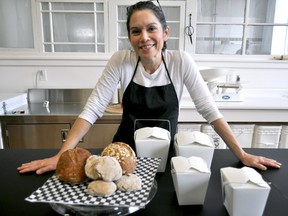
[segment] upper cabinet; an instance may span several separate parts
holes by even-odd
[[[26,48],[35,51],[46,53],[69,53],[73,52],[90,53],[108,53],[123,49],[130,49],[126,27],[126,17],[127,7],[137,2],[132,0],[115,1],[109,0],[76,0],[71,1],[47,0],[29,0],[21,1],[12,0],[0,2],[0,8],[7,8],[7,12],[0,21],[0,28],[7,30],[12,30],[10,23],[17,26],[18,31],[12,33],[14,38],[10,37],[9,31],[3,31],[3,35],[0,39],[0,48],[9,48],[13,50],[24,50],[21,48]],[[168,45],[168,49],[184,49],[184,35],[183,31],[185,20],[185,1],[163,1],[160,6],[163,10],[168,24],[171,29],[171,36]],[[26,12],[17,15],[18,8]],[[14,15],[10,15],[9,11],[12,11]],[[26,30],[24,26],[30,27]],[[25,37],[27,41],[22,42]],[[26,19],[22,21],[23,17]]]
[[[196,30],[197,34],[196,43],[196,53],[201,54],[209,54],[264,55],[271,55],[288,54],[288,15],[287,11],[288,5],[288,1],[280,0],[240,0],[236,1],[230,0],[197,0],[197,11]]]
[[[30,51],[40,53],[109,53],[123,49],[131,49],[126,30],[126,16],[127,8],[138,1],[132,0],[52,0],[0,0],[0,51]],[[171,30],[170,38],[167,44],[168,48],[173,50],[182,49],[192,54],[219,55],[284,55],[288,53],[288,14],[286,10],[288,2],[283,0],[192,0],[160,0],[161,7],[164,12],[167,22]],[[158,6],[157,1],[152,2]]]

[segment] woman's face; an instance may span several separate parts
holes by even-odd
[[[129,38],[130,42],[136,53],[140,56],[141,60],[148,59],[161,58],[161,54],[164,42],[168,40],[169,36],[169,28],[163,31],[161,24],[157,18],[151,10],[147,9],[147,10],[136,11],[131,17],[130,22],[130,31]]]

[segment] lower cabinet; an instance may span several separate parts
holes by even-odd
[[[4,148],[16,149],[17,148],[39,148],[43,149],[60,148],[62,145],[64,140],[67,133],[70,129],[70,124],[14,124],[6,124],[6,142],[4,142]]]
[[[53,149],[59,149],[65,141],[71,128],[72,124],[68,123],[48,123],[50,124],[44,123],[42,124],[34,123],[32,124],[6,124],[5,131],[5,136],[3,140],[4,144],[4,148],[16,149],[19,148]],[[119,124],[94,124],[83,138],[78,145],[79,147],[88,148],[103,148],[112,142],[112,140],[118,128]]]
[[[114,136],[118,129],[119,125],[120,124],[94,124],[90,129],[88,132],[79,143],[78,145],[79,147],[88,148],[103,148],[105,147],[112,142]]]

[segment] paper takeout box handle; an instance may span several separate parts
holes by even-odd
[[[210,173],[210,169],[208,167],[206,162],[203,158],[194,156],[188,158],[181,156],[171,157],[171,162],[172,172],[176,172],[178,173],[182,172],[184,173],[194,171],[192,170],[204,173]]]
[[[136,140],[141,140],[145,139],[154,138],[162,140],[170,140],[170,132],[162,128],[156,127],[143,127],[145,128],[141,128],[135,131],[134,138]]]
[[[214,147],[213,142],[212,142],[210,137],[206,134],[198,131],[189,132],[185,131],[186,132],[182,131],[182,132],[177,133],[175,137],[176,137],[176,141],[178,145],[185,145],[198,144],[204,146],[210,147]]]

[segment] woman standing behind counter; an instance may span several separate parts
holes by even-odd
[[[55,170],[59,158],[62,153],[67,150],[76,147],[80,139],[85,135],[96,120],[102,116],[111,99],[119,81],[123,92],[123,112],[122,121],[116,134],[113,141],[125,142],[135,149],[134,138],[134,121],[137,119],[165,119],[170,121],[171,127],[171,137],[175,137],[179,108],[179,102],[185,85],[198,111],[214,128],[234,154],[243,164],[263,170],[265,170],[269,167],[280,168],[281,164],[275,160],[246,153],[240,146],[233,134],[229,126],[220,113],[209,91],[200,74],[194,61],[190,55],[183,51],[170,51],[166,50],[166,43],[170,34],[170,30],[166,23],[162,9],[149,1],[143,1],[130,6],[127,11],[127,24],[128,36],[134,51],[129,50],[116,52],[107,63],[102,75],[87,102],[82,113],[78,117],[73,126],[66,141],[60,150],[55,156],[23,164],[17,169],[21,173],[36,171],[37,175],[49,171]]]

